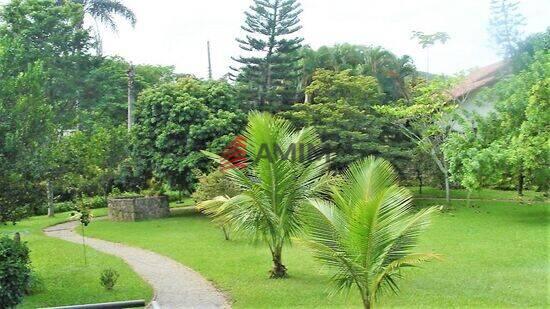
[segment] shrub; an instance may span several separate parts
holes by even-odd
[[[155,178],[151,178],[148,182],[147,180],[148,189],[142,190],[143,195],[148,196],[164,196],[167,190],[161,180],[159,180]]]
[[[98,196],[88,197],[86,197],[82,199],[83,201],[89,209],[107,208],[107,200],[105,196],[101,195]]]
[[[100,282],[103,287],[107,290],[109,291],[113,290],[113,289],[116,284],[119,277],[119,273],[115,270],[111,268],[110,268],[103,270],[100,276]]]
[[[210,200],[216,197],[221,196],[234,197],[240,193],[236,185],[231,180],[227,178],[223,172],[219,170],[216,170],[206,175],[201,175],[198,177],[199,183],[196,190],[192,195],[192,198],[198,203],[205,201]]]
[[[29,285],[31,269],[30,268],[29,249],[25,244],[18,241],[13,240],[6,236],[0,237],[0,308],[6,308],[13,307],[20,303],[25,292]]]

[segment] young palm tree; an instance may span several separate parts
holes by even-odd
[[[397,280],[401,277],[400,268],[414,266],[438,256],[434,254],[424,254],[412,253],[416,240],[423,228],[427,225],[429,216],[434,210],[433,208],[425,209],[413,214],[411,207],[411,194],[405,189],[398,186],[396,175],[391,165],[387,161],[371,157],[351,165],[349,168],[333,187],[330,201],[316,199],[311,201],[314,208],[310,214],[309,235],[304,241],[314,251],[315,257],[328,266],[339,291],[356,286],[360,292],[365,308],[371,308],[379,293],[385,290],[398,291]]]
[[[214,216],[216,222],[233,227],[236,230],[249,234],[268,245],[274,266],[270,273],[272,278],[281,278],[287,276],[287,270],[283,263],[282,254],[283,246],[291,242],[291,238],[300,234],[304,223],[302,214],[310,199],[319,198],[328,192],[328,182],[331,177],[327,174],[328,160],[319,157],[319,153],[314,149],[321,143],[313,128],[305,128],[298,131],[293,129],[289,122],[266,113],[253,112],[249,116],[249,123],[243,136],[246,150],[247,161],[245,166],[240,162],[241,169],[237,167],[227,170],[227,176],[236,184],[242,193],[232,198],[218,198],[212,204],[217,210],[206,212]],[[204,152],[225,167],[229,163],[219,156]]]

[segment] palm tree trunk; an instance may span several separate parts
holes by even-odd
[[[371,302],[370,301],[368,297],[369,296],[362,295],[363,303],[363,305],[365,309],[369,309],[372,308]]]
[[[287,271],[286,267],[282,264],[282,247],[278,247],[280,248],[275,248],[272,252],[272,256],[273,266],[272,270],[270,272],[270,278],[275,279],[283,278],[287,276]]]

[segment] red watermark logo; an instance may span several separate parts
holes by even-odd
[[[245,138],[241,135],[237,135],[234,139],[223,151],[221,157],[225,159],[221,164],[220,169],[223,171],[234,168],[243,169],[247,167],[247,158],[246,145]]]

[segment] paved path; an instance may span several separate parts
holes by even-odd
[[[127,263],[143,278],[153,287],[155,294],[155,301],[161,309],[189,308],[230,308],[228,301],[211,283],[202,277],[196,272],[167,257],[145,250],[120,244],[87,237],[85,241],[87,245],[99,251],[120,257]],[[45,235],[76,243],[82,244],[82,236],[73,231],[79,222],[73,221],[44,229]]]

